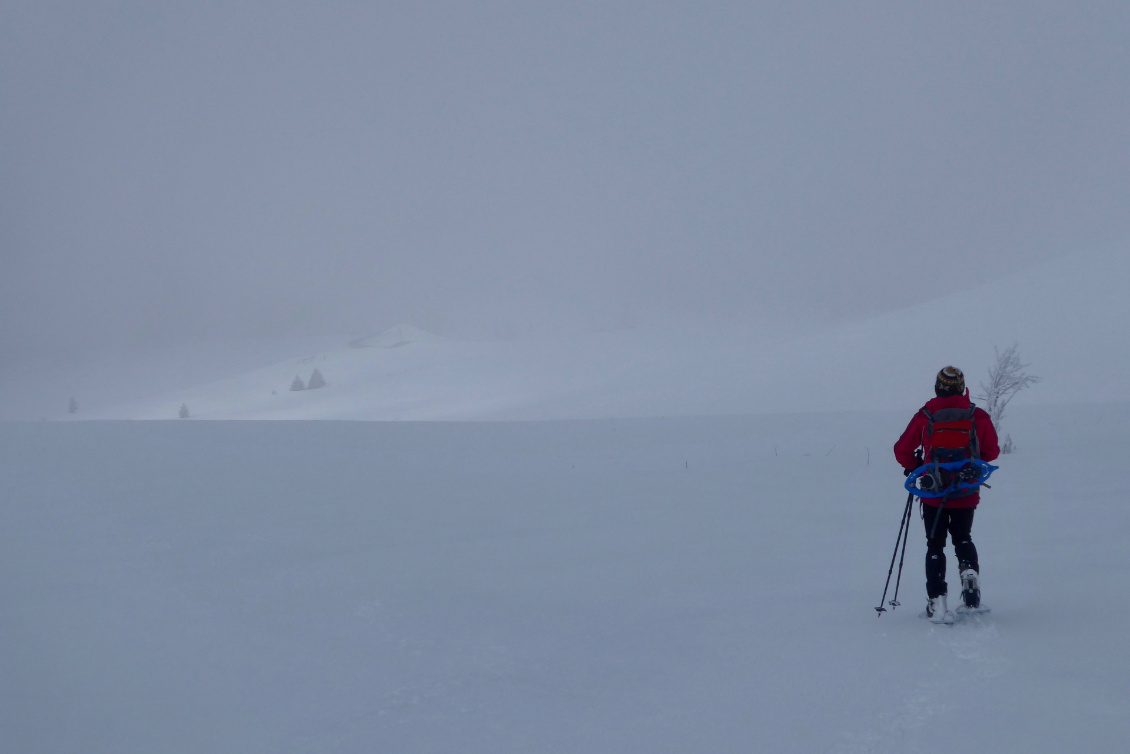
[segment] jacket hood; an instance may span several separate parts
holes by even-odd
[[[938,410],[953,408],[966,408],[971,405],[971,401],[969,397],[969,391],[967,388],[963,395],[936,397],[929,400],[924,407],[932,413]]]

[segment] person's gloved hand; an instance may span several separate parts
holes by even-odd
[[[908,477],[913,473],[914,469],[906,468],[904,468],[904,477]]]

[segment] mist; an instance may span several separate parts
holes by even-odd
[[[60,355],[112,347],[145,347],[237,337],[358,334],[401,320],[453,336],[495,338],[678,321],[748,321],[776,325],[878,314],[976,285],[1067,253],[1125,238],[1130,210],[1130,47],[1130,6],[1120,2],[994,4],[578,2],[273,3],[16,2],[0,9],[0,354]]]

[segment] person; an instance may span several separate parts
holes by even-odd
[[[949,365],[938,372],[935,383],[935,398],[931,399],[915,414],[894,446],[895,457],[907,475],[924,463],[949,459],[940,447],[942,438],[930,436],[940,431],[934,421],[958,417],[964,420],[945,423],[952,440],[955,427],[960,433],[963,448],[949,448],[948,452],[965,458],[974,457],[990,463],[999,456],[998,438],[989,414],[971,403],[962,370]],[[977,487],[940,498],[920,498],[927,539],[926,569],[927,617],[953,620],[947,605],[946,558],[944,551],[947,535],[952,539],[961,579],[963,604],[968,608],[980,607],[979,565],[978,554],[971,535],[974,513],[980,501]],[[959,409],[941,414],[945,409]]]

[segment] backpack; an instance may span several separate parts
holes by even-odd
[[[980,452],[974,415],[977,406],[971,403],[968,408],[948,408],[932,413],[924,407],[920,412],[926,417],[927,425],[923,433],[922,445],[924,453],[923,464],[907,480],[906,488],[922,498],[954,498],[968,496],[976,491],[996,468],[980,460]]]
[[[971,403],[968,408],[954,408],[942,409],[933,414],[923,406],[921,413],[926,417],[927,425],[923,435],[924,463],[946,463],[962,460],[976,460],[980,458],[979,446],[974,415],[977,406]]]

